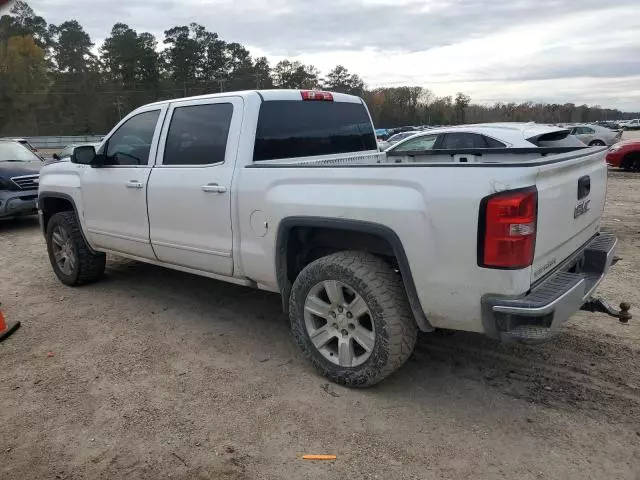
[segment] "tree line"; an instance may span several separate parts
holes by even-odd
[[[24,1],[16,1],[9,13],[0,17],[0,135],[73,135],[105,133],[121,118],[134,108],[154,101],[208,93],[259,88],[318,88],[359,95],[366,100],[376,126],[383,127],[426,124],[435,125],[497,121],[577,122],[635,117],[639,115],[593,106],[568,104],[520,103],[472,104],[469,96],[459,92],[456,96],[438,97],[424,87],[400,87],[368,88],[359,76],[338,65],[323,77],[317,68],[297,61],[283,60],[272,66],[265,57],[254,58],[242,44],[226,41],[197,23],[173,27],[165,31],[161,50],[155,36],[148,32],[139,32],[124,23],[116,23],[98,50],[78,20],[69,20],[57,25],[49,24]]]

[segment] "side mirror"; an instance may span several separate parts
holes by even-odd
[[[94,147],[89,145],[90,146],[83,146],[75,147],[71,156],[71,162],[77,164],[90,165],[94,164],[97,157],[96,152]]]
[[[56,160],[60,160],[60,156],[56,153],[55,152],[52,156],[53,159]]]

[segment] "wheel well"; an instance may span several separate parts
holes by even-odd
[[[629,163],[635,161],[633,160],[640,161],[640,151],[634,151],[626,154],[623,158],[620,165],[623,169]]]
[[[49,221],[52,216],[57,213],[65,211],[74,211],[73,204],[68,200],[63,198],[55,197],[44,197],[39,200],[40,207],[43,213],[43,223],[45,231]]]
[[[283,220],[279,228],[277,246],[277,275],[285,312],[288,312],[289,297],[293,283],[304,267],[315,260],[332,253],[348,250],[364,251],[379,256],[388,262],[401,275],[405,289],[415,320],[422,331],[434,331],[433,327],[429,322],[420,303],[410,267],[400,239],[394,231],[385,226],[365,222],[336,219],[326,219],[310,217],[293,217]]]
[[[286,239],[286,279],[291,285],[305,266],[321,257],[340,251],[351,250],[364,251],[375,254],[384,258],[397,267],[393,248],[387,240],[377,235],[371,233],[334,228],[320,227],[293,227],[288,232]]]

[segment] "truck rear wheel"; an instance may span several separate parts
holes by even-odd
[[[46,234],[47,248],[51,264],[56,275],[65,285],[74,286],[96,281],[101,277],[105,269],[106,257],[104,253],[92,253],[85,241],[74,213],[69,211],[55,213],[48,222]]]
[[[353,387],[366,387],[378,383],[402,366],[414,349],[417,337],[417,327],[411,312],[401,278],[384,260],[365,252],[340,252],[319,259],[305,267],[294,282],[290,298],[289,311],[292,333],[304,354],[321,373],[334,382]]]

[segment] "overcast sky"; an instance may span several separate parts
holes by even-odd
[[[29,0],[29,4],[51,24],[74,18],[84,26],[96,44],[100,44],[115,22],[122,21],[140,32],[151,31],[161,43],[165,29],[195,21],[218,33],[224,40],[242,43],[256,56],[265,55],[274,63],[285,57],[313,64],[325,73],[338,63],[360,75],[369,86],[422,85],[441,96],[461,91],[470,94],[474,102],[516,101],[575,102],[614,107],[629,111],[640,111],[640,0],[260,0]]]

